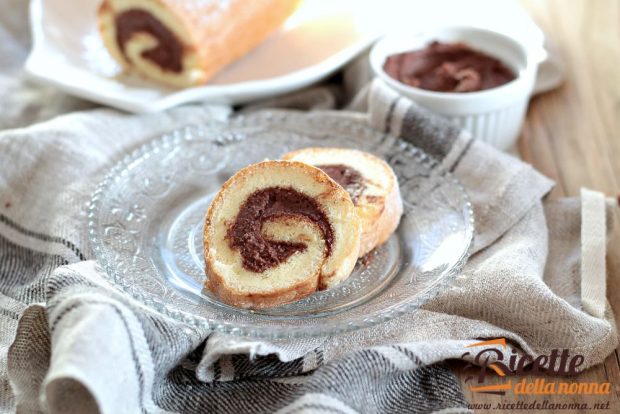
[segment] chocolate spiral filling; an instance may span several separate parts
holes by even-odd
[[[269,187],[252,193],[241,206],[235,220],[229,228],[227,234],[228,243],[231,248],[240,252],[243,267],[255,273],[261,273],[270,268],[275,267],[298,251],[305,251],[307,247],[306,243],[269,240],[262,234],[262,226],[267,220],[285,217],[302,216],[317,224],[322,234],[326,247],[325,257],[330,256],[334,237],[332,228],[325,214],[316,201],[292,188],[284,187]]]
[[[127,58],[125,46],[132,36],[137,33],[148,33],[157,39],[157,44],[154,48],[142,52],[141,56],[151,61],[164,70],[178,73],[182,71],[183,46],[176,36],[164,25],[150,13],[146,11],[137,9],[130,9],[119,14],[115,17],[116,33],[116,41],[123,55]]]
[[[348,192],[354,204],[358,204],[356,203],[366,187],[364,178],[358,171],[351,167],[341,164],[332,164],[328,165],[317,165],[317,168],[319,168],[323,171]]]

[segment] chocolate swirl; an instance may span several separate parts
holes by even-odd
[[[284,217],[302,216],[312,221],[319,227],[326,245],[326,257],[330,256],[334,235],[333,230],[325,214],[316,201],[292,188],[284,187],[269,187],[254,192],[242,204],[234,221],[229,228],[227,234],[228,242],[231,249],[239,251],[242,257],[243,267],[255,273],[261,273],[270,268],[275,267],[295,253],[306,250],[307,246],[301,242],[276,241],[265,238],[262,232],[263,223],[269,220]]]
[[[319,168],[327,174],[337,183],[345,189],[349,194],[354,204],[356,205],[366,186],[364,178],[357,170],[349,166],[342,164],[330,164],[328,165],[317,165],[317,168]]]
[[[116,41],[123,55],[127,58],[125,49],[132,36],[137,33],[147,33],[157,39],[157,44],[153,49],[146,50],[141,53],[142,57],[151,61],[164,70],[178,73],[182,72],[183,67],[182,62],[184,48],[180,41],[171,31],[149,12],[138,9],[130,9],[119,14],[115,17],[116,33]]]

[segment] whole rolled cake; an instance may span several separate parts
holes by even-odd
[[[204,230],[204,250],[207,276],[206,287],[223,301],[234,306],[249,308],[262,308],[276,306],[300,299],[318,290],[329,288],[348,278],[357,260],[360,243],[360,228],[359,221],[349,194],[320,170],[304,163],[284,161],[266,161],[241,169],[225,183],[214,199],[207,213]]]
[[[108,51],[126,70],[132,70],[152,79],[174,86],[184,87],[205,83],[225,66],[244,55],[277,29],[296,8],[300,0],[110,0],[104,0],[98,11],[99,30]]]
[[[360,257],[365,255],[379,245],[383,244],[397,228],[403,211],[403,207],[396,175],[386,162],[371,154],[357,150],[333,148],[307,148],[285,154],[282,158],[286,160],[304,162],[318,167],[349,192],[359,217],[362,229],[360,253]]]

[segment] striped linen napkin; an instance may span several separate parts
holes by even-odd
[[[477,224],[472,256],[454,286],[429,302],[423,309],[371,328],[336,336],[292,341],[264,341],[199,330],[165,318],[116,291],[101,274],[88,249],[85,211],[93,189],[115,160],[157,135],[190,124],[227,119],[234,114],[225,106],[191,105],[152,115],[128,115],[105,109],[85,110],[55,117],[64,112],[91,106],[50,89],[28,84],[15,68],[28,41],[18,22],[24,1],[0,0],[3,10],[16,10],[1,15],[0,58],[18,56],[15,61],[0,61],[0,83],[12,91],[0,97],[0,107],[12,109],[0,114],[0,125],[13,128],[0,132],[0,393],[0,411],[78,413],[189,412],[340,412],[467,412],[467,405],[456,379],[444,362],[463,355],[463,347],[481,338],[507,337],[512,347],[532,356],[549,353],[552,348],[572,348],[585,356],[584,368],[601,362],[617,345],[616,325],[605,297],[605,247],[613,204],[598,193],[584,191],[581,198],[545,200],[552,183],[523,162],[491,148],[429,114],[376,82],[362,88],[347,111],[332,111],[344,92],[340,86],[320,87],[244,109],[244,117],[274,106],[315,111],[306,116],[349,118],[410,141],[440,161],[436,168],[450,170],[460,179],[472,199]],[[53,119],[23,128],[16,128],[48,117]]]
[[[464,411],[467,407],[456,380],[442,361],[462,356],[464,346],[479,338],[505,337],[521,351],[536,356],[556,347],[576,348],[586,359],[584,367],[601,362],[617,345],[615,326],[605,298],[604,250],[609,204],[599,193],[584,192],[583,199],[542,200],[553,184],[527,165],[476,140],[421,110],[376,82],[366,89],[366,112],[320,110],[307,114],[314,117],[348,117],[409,140],[439,160],[437,168],[451,170],[463,182],[473,202],[477,225],[472,256],[455,285],[428,303],[422,310],[377,326],[346,334],[306,340],[265,341],[197,330],[159,315],[119,293],[105,281],[87,249],[85,209],[92,191],[113,160],[157,134],[186,124],[215,119],[224,120],[231,114],[226,107],[188,106],[157,115],[131,116],[104,109],[78,112],[29,127],[0,132],[1,183],[3,197],[0,216],[2,342],[7,371],[0,372],[5,382],[1,396],[4,407],[16,406],[25,411],[82,412],[96,409],[102,412],[198,412],[207,411],[304,412],[402,412]],[[283,100],[321,108],[334,101],[333,87],[313,89]],[[251,118],[256,108],[249,108],[244,115]]]

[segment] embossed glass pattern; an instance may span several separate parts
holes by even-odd
[[[406,142],[338,116],[317,116],[283,112],[262,112],[237,118],[226,124],[215,123],[190,127],[167,134],[141,147],[114,166],[93,195],[89,213],[89,235],[94,255],[111,281],[136,299],[164,314],[189,324],[206,326],[216,331],[274,338],[314,336],[342,332],[372,325],[416,309],[437,293],[448,286],[466,261],[473,236],[473,215],[466,193],[454,177],[438,166],[434,160]],[[258,311],[238,309],[224,304],[202,287],[205,280],[202,237],[204,216],[211,200],[224,181],[245,165],[267,159],[276,159],[288,151],[309,146],[324,146],[357,148],[375,153],[390,163],[398,176],[405,209],[400,226],[388,242],[374,251],[365,265],[358,262],[351,277],[337,287],[314,294],[300,301],[276,308]]]

